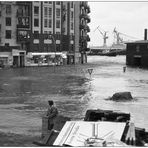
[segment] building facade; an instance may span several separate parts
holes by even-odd
[[[87,49],[87,42],[90,41],[88,34],[90,30],[88,24],[91,21],[88,15],[90,12],[90,8],[87,2],[73,1],[15,1],[2,1],[0,4],[0,60],[2,64],[8,65],[12,65],[18,67],[28,66],[33,65],[39,65],[60,64],[66,64],[87,63],[87,57],[86,53]]]
[[[134,41],[136,42],[131,42],[127,43],[126,59],[126,64],[130,66],[132,66],[144,68],[148,68],[148,46],[147,33],[147,29],[145,29],[144,34],[144,40]]]

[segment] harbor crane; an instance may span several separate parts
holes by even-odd
[[[97,29],[103,37],[103,46],[106,47],[107,46],[106,43],[107,38],[108,40],[107,32],[109,31],[105,31],[98,26],[94,31],[94,33]]]
[[[126,42],[122,40],[124,39],[120,37],[122,36],[120,35],[122,35],[129,38],[133,39],[137,39],[137,38],[127,35],[123,33],[117,31],[116,28],[116,26],[113,31],[114,35],[114,38],[116,38],[116,44],[120,44]]]

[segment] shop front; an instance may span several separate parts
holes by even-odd
[[[37,53],[29,52],[26,57],[26,66],[42,66],[57,65],[62,65],[64,64],[64,60],[66,56],[65,53],[59,52],[54,53],[56,52],[49,52],[47,53],[43,52]]]
[[[3,68],[12,66],[12,56],[11,52],[0,52],[0,68]]]
[[[25,61],[26,55],[26,51],[22,50],[13,49],[12,51],[13,61],[13,67],[25,67]]]

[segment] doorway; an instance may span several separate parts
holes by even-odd
[[[141,65],[141,57],[134,57],[134,66],[140,67]]]
[[[13,56],[13,65],[14,67],[18,67],[19,65],[19,61],[18,56]]]

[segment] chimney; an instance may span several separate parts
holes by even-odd
[[[147,40],[147,29],[144,29],[144,40]]]

